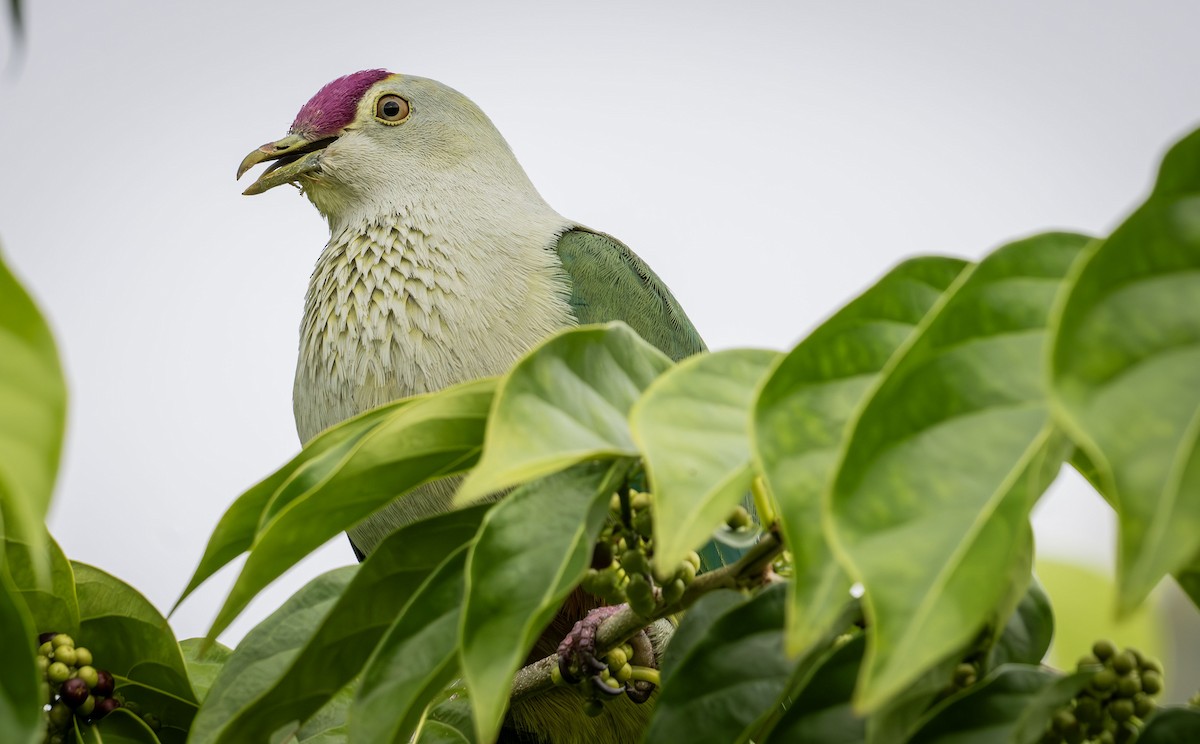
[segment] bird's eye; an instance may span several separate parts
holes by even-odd
[[[379,121],[386,124],[393,125],[401,123],[408,118],[410,111],[409,103],[399,95],[389,94],[380,97],[376,103],[375,117]]]

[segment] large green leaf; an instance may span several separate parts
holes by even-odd
[[[1013,744],[1038,744],[1043,738],[1056,711],[1065,706],[1085,688],[1093,677],[1097,666],[1084,671],[1080,671],[1064,676],[1056,675],[1036,693],[1028,698],[1019,714],[1007,740]],[[1042,666],[1043,671],[1048,669]]]
[[[166,620],[144,597],[131,587],[99,569],[77,562],[72,562],[80,613],[80,629],[75,641],[92,650],[95,667],[109,670],[117,681],[117,690],[144,710],[158,716],[166,728],[187,731],[195,714],[198,703],[190,684],[180,648]]]
[[[427,482],[465,470],[475,464],[483,439],[483,429],[496,381],[487,379],[467,383],[409,401],[388,415],[348,450],[340,462],[317,483],[291,486],[303,479],[288,480],[276,493],[266,508],[266,520],[259,530],[246,562],[207,635],[214,639],[264,587],[332,537],[355,524],[396,498]]]
[[[877,707],[933,665],[970,641],[985,624],[1007,616],[1019,598],[1009,579],[1016,564],[1029,560],[1029,509],[1057,472],[1070,449],[1051,423],[1045,400],[1042,368],[1049,311],[1065,275],[1089,238],[1052,232],[998,248],[971,272],[965,272],[925,319],[910,343],[893,358],[853,426],[828,497],[827,532],[844,564],[864,586],[869,644],[855,703],[866,711]]]
[[[193,638],[180,641],[180,649],[185,662],[190,684],[198,701],[203,701],[224,664],[232,653],[231,649],[219,643],[214,643],[202,638]]]
[[[417,734],[415,744],[476,744],[470,702],[461,695],[438,705],[430,710]]]
[[[511,689],[513,676],[564,600],[582,578],[590,562],[592,548],[608,512],[609,499],[629,469],[626,460],[585,464],[519,487],[488,512],[467,560],[467,592],[462,615],[461,666],[469,688],[479,740],[491,742],[499,731]]]
[[[392,533],[370,553],[328,614],[316,626],[289,663],[259,670],[254,687],[242,685],[238,699],[225,699],[231,706],[222,713],[228,720],[221,738],[228,741],[267,739],[271,733],[325,705],[362,671],[376,646],[403,609],[415,600],[414,594],[447,557],[473,539],[487,507],[473,507],[414,522]],[[454,604],[456,609],[461,600],[461,591]]]
[[[1119,513],[1118,610],[1123,615],[1139,605],[1165,574],[1181,570],[1200,557],[1200,300],[1200,132],[1195,132],[1173,147],[1164,160],[1155,189],[1145,204],[1093,250],[1076,275],[1058,319],[1050,367],[1056,414],[1098,471],[1100,489],[1114,500]]]
[[[16,744],[32,744],[41,740],[43,731],[43,719],[41,708],[40,680],[34,662],[37,632],[20,596],[4,569],[0,566],[0,640],[0,703],[0,741]]]
[[[42,577],[47,573],[48,561],[44,559],[45,533],[42,523],[49,505],[58,468],[65,422],[66,388],[52,334],[33,301],[0,258],[0,517],[0,528],[31,546],[36,575]]]
[[[845,602],[851,582],[833,556],[822,530],[822,496],[832,476],[847,424],[877,380],[879,373],[967,264],[963,260],[924,256],[901,263],[855,300],[830,318],[778,362],[764,383],[755,405],[753,434],[756,457],[779,506],[784,536],[793,559],[794,580],[790,584],[787,650],[796,655],[820,635]]]
[[[728,591],[706,596],[687,611],[680,630],[685,633],[683,650],[670,645],[663,669],[662,690],[644,740],[648,744],[687,741],[744,741],[750,727],[770,711],[786,687],[796,663],[783,652],[783,629],[786,600],[786,588],[777,583],[745,601],[730,602]],[[684,631],[686,625],[699,626]]]
[[[308,442],[299,454],[278,470],[238,497],[222,517],[209,539],[205,552],[188,585],[175,604],[175,608],[204,581],[235,558],[250,549],[273,496],[286,487],[289,491],[302,493],[323,482],[340,469],[364,437],[413,399],[405,399],[364,413],[327,430]]]
[[[351,712],[351,733],[356,740],[367,742],[409,742],[427,705],[459,674],[458,657],[460,610],[465,590],[465,569],[467,549],[463,547],[451,555],[418,589],[382,640],[363,675],[363,682]]]
[[[851,698],[865,649],[865,637],[860,635],[849,640],[831,654],[821,665],[764,740],[762,744],[792,744],[798,742],[819,742],[823,744],[860,744],[866,736],[865,720],[856,715],[851,704]]]
[[[1009,744],[1021,715],[1046,687],[1052,684],[1059,676],[1052,671],[1038,666],[1017,665],[1005,665],[998,668],[974,685],[943,702],[910,740],[908,744],[948,744],[967,741],[977,744]]]
[[[1194,744],[1200,740],[1200,708],[1193,707],[1183,708],[1172,707],[1163,709],[1152,716],[1137,739],[1138,744]]]
[[[1034,581],[1029,586],[1016,609],[1008,619],[1002,631],[989,652],[987,662],[988,670],[1004,664],[1039,664],[1049,649],[1054,633],[1054,620],[1049,598],[1039,583]]]
[[[350,684],[339,691],[314,713],[290,736],[276,735],[271,744],[346,744],[350,741],[347,721],[350,707],[356,695],[356,684]]]
[[[348,566],[325,573],[311,581],[290,597],[282,606],[249,632],[226,661],[212,685],[192,725],[189,741],[193,744],[222,741],[241,741],[240,732],[231,729],[232,715],[261,692],[264,679],[273,680],[293,662],[314,631],[330,612],[357,571],[359,566]],[[293,730],[309,716],[302,716],[291,722]],[[308,713],[315,713],[317,709],[313,706]]]
[[[120,708],[105,717],[102,721],[92,724],[82,724],[75,718],[75,730],[79,733],[75,741],[87,744],[160,744],[163,740],[137,715],[124,708]],[[183,741],[182,733],[171,728],[163,732],[168,742]],[[176,739],[170,738],[172,733],[176,735]]]
[[[45,550],[43,554],[49,558],[49,584],[45,583],[37,576],[34,555],[34,547],[11,536],[5,540],[6,566],[15,586],[27,606],[38,633],[49,632],[78,633],[80,620],[75,588],[74,574],[70,562],[56,542],[47,535],[44,539]]]
[[[750,412],[758,382],[780,354],[772,351],[742,349],[693,356],[664,372],[648,388],[630,412],[630,424],[634,438],[643,453],[654,499],[654,564],[661,574],[672,575],[688,551],[703,545],[746,495],[754,476],[749,435]]]
[[[626,420],[630,409],[651,381],[671,365],[671,360],[622,323],[616,322],[601,326],[586,326],[569,329],[551,338],[524,356],[501,381],[487,426],[486,448],[479,464],[464,481],[456,497],[456,503],[467,503],[508,487],[559,471],[573,464],[595,458],[639,455]]]

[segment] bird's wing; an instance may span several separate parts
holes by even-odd
[[[610,236],[576,227],[564,233],[557,242],[557,251],[571,282],[570,304],[579,324],[600,323],[618,320],[626,323],[645,339],[676,361],[707,349],[696,329],[660,278],[625,245]],[[745,551],[712,540],[700,550],[703,571],[734,563]],[[753,512],[752,502],[747,499],[746,506]]]
[[[571,284],[570,306],[579,324],[602,323],[618,320],[627,324],[646,340],[676,361],[706,349],[696,329],[659,277],[625,245],[610,236],[581,228],[567,230],[559,239],[555,247]]]

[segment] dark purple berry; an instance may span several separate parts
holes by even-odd
[[[73,709],[79,707],[87,698],[89,694],[89,690],[85,681],[77,677],[73,677],[65,681],[60,688],[60,694],[64,702]]]
[[[115,685],[112,675],[107,670],[99,669],[97,672],[97,682],[93,689],[94,694],[100,697],[108,697],[112,695]]]
[[[98,720],[103,718],[114,710],[121,707],[120,701],[114,698],[106,698],[98,701],[93,712],[92,719]]]

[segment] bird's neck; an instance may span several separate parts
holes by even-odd
[[[332,234],[310,280],[302,326],[294,399],[299,433],[304,442],[324,428],[367,409],[401,397],[437,389],[457,382],[502,373],[526,350],[551,333],[574,322],[568,305],[569,285],[553,245],[569,223],[540,201],[486,202],[459,193],[431,204],[415,200],[385,212],[331,222]]]

